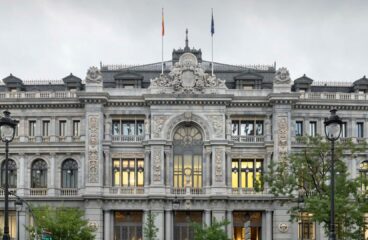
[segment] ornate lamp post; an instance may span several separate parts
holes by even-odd
[[[331,200],[330,221],[329,236],[329,240],[336,240],[335,221],[335,205],[334,207],[335,201],[334,196],[335,184],[335,180],[334,159],[334,153],[335,141],[339,139],[341,132],[342,126],[341,128],[342,122],[338,115],[336,115],[337,110],[332,108],[330,117],[325,122],[325,133],[328,140],[331,141]]]
[[[4,115],[0,120],[0,137],[1,141],[5,142],[5,176],[4,197],[4,229],[3,240],[10,240],[9,229],[9,218],[8,213],[9,197],[8,170],[8,153],[9,143],[13,140],[15,132],[15,129],[18,123],[18,121],[13,119],[11,119],[9,111],[3,111]]]

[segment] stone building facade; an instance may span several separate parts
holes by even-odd
[[[90,68],[84,81],[71,74],[60,81],[40,82],[22,80],[11,75],[3,80],[4,84],[0,86],[0,109],[7,109],[19,122],[15,139],[10,145],[10,186],[17,195],[34,205],[47,204],[53,206],[77,207],[85,210],[85,216],[96,229],[96,239],[133,240],[142,239],[142,229],[148,212],[155,213],[159,239],[193,239],[189,221],[210,224],[213,218],[231,221],[226,230],[230,238],[237,240],[247,239],[264,240],[326,239],[320,226],[306,219],[300,222],[290,223],[288,213],[289,205],[281,205],[282,198],[276,198],[268,192],[267,184],[260,183],[261,178],[271,161],[278,161],[289,152],[304,147],[296,136],[324,134],[324,121],[333,105],[337,107],[344,122],[342,139],[351,138],[356,142],[365,141],[367,136],[368,81],[365,77],[349,84],[317,83],[305,75],[292,81],[286,68],[276,70],[275,66],[242,66],[214,63],[215,75],[211,76],[211,62],[203,60],[201,51],[187,47],[174,51],[172,60],[164,62],[164,74],[161,74],[161,63],[134,66],[106,65]],[[24,226],[32,221],[27,208],[12,205],[15,199],[11,197],[11,235],[16,239],[29,239]],[[365,173],[359,168],[366,158],[365,153],[347,161],[352,177]],[[4,154],[1,158],[1,180],[3,183],[3,166]],[[262,190],[255,191],[256,184],[262,184]],[[4,200],[0,199],[0,209]]]

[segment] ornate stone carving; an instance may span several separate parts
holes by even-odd
[[[282,233],[284,233],[288,232],[289,227],[287,223],[280,223],[278,226],[279,231]]]
[[[88,69],[86,79],[86,83],[101,83],[102,81],[102,75],[98,68],[93,66]]]
[[[157,148],[155,148],[152,150],[153,162],[153,181],[156,182],[160,182],[161,178],[161,160],[162,156],[161,149]]]
[[[207,115],[207,116],[210,121],[212,125],[212,127],[214,131],[214,136],[218,138],[219,138],[223,137],[224,127],[223,116],[221,115]]]
[[[185,122],[194,122],[198,124],[201,127],[205,134],[203,135],[206,135],[202,137],[205,139],[208,139],[210,135],[209,132],[208,122],[202,117],[197,115],[190,112],[185,112],[185,113],[178,115],[173,118],[167,123],[165,128],[166,130],[166,138],[169,139],[170,139],[174,128],[180,123]]]
[[[216,182],[222,182],[223,176],[223,168],[222,163],[223,149],[217,149],[219,148],[215,149],[215,178]]]
[[[111,157],[114,158],[144,158],[144,153],[142,152],[117,152],[119,153],[114,152],[116,153],[111,153]]]
[[[92,115],[88,116],[88,154],[88,182],[93,183],[98,183],[98,150],[99,128],[99,116],[97,115]]]
[[[162,115],[157,115],[152,117],[152,131],[153,137],[158,138],[161,136],[161,132],[164,125],[164,124],[168,118],[168,116]]]
[[[287,84],[291,82],[291,80],[289,72],[285,67],[281,67],[283,68],[279,68],[276,72],[275,78],[274,79],[274,83],[279,84]]]
[[[278,118],[278,144],[279,154],[279,159],[284,160],[288,151],[288,120],[286,116],[281,116],[279,117]]]
[[[160,77],[151,80],[150,88],[162,88],[164,89],[163,93],[170,93],[169,89],[172,89],[172,92],[180,94],[184,94],[203,93],[206,88],[213,89],[219,88],[226,89],[225,82],[224,80],[221,80],[204,72],[204,69],[200,67],[196,58],[192,53],[184,53],[179,60],[174,66],[171,71],[168,75],[160,75]]]

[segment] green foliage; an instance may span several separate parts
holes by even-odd
[[[94,235],[93,233],[95,229],[88,225],[88,221],[83,219],[84,213],[81,209],[73,208],[62,207],[56,208],[52,208],[48,206],[33,208],[33,212],[35,216],[35,220],[37,224],[37,232],[40,237],[42,233],[42,229],[46,229],[47,231],[52,233],[52,238],[56,240],[62,239],[75,240],[91,240],[95,239]],[[32,227],[28,229],[33,236],[36,229]]]
[[[147,215],[147,217],[145,225],[143,231],[144,235],[144,239],[149,240],[155,240],[157,239],[157,235],[158,229],[155,225],[155,217],[156,217],[153,213],[149,212]]]
[[[192,226],[194,230],[194,239],[197,240],[231,240],[227,237],[227,233],[223,230],[229,223],[229,222],[225,220],[217,222],[215,218],[213,218],[212,225],[203,227],[203,225],[194,222],[193,221]]]
[[[330,196],[331,192],[330,183],[331,153],[331,143],[318,136],[313,138],[305,138],[306,147],[299,151],[289,155],[286,161],[270,164],[268,173],[264,178],[269,184],[271,192],[277,196],[287,197],[287,200],[296,203],[290,210],[291,216],[291,220],[298,220],[300,212],[307,212],[312,214],[312,220],[324,225],[326,233],[328,232],[330,208]],[[350,178],[347,167],[343,159],[353,158],[356,153],[364,152],[366,148],[366,144],[353,144],[352,141],[342,143],[336,142],[334,160],[335,158],[335,220],[338,239],[360,239],[364,225],[364,213],[368,213],[367,191],[360,191],[362,184],[367,186],[366,180],[359,177],[355,179]]]

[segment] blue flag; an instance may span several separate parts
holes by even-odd
[[[214,24],[213,11],[212,12],[211,27],[211,35],[212,37],[215,32]]]

